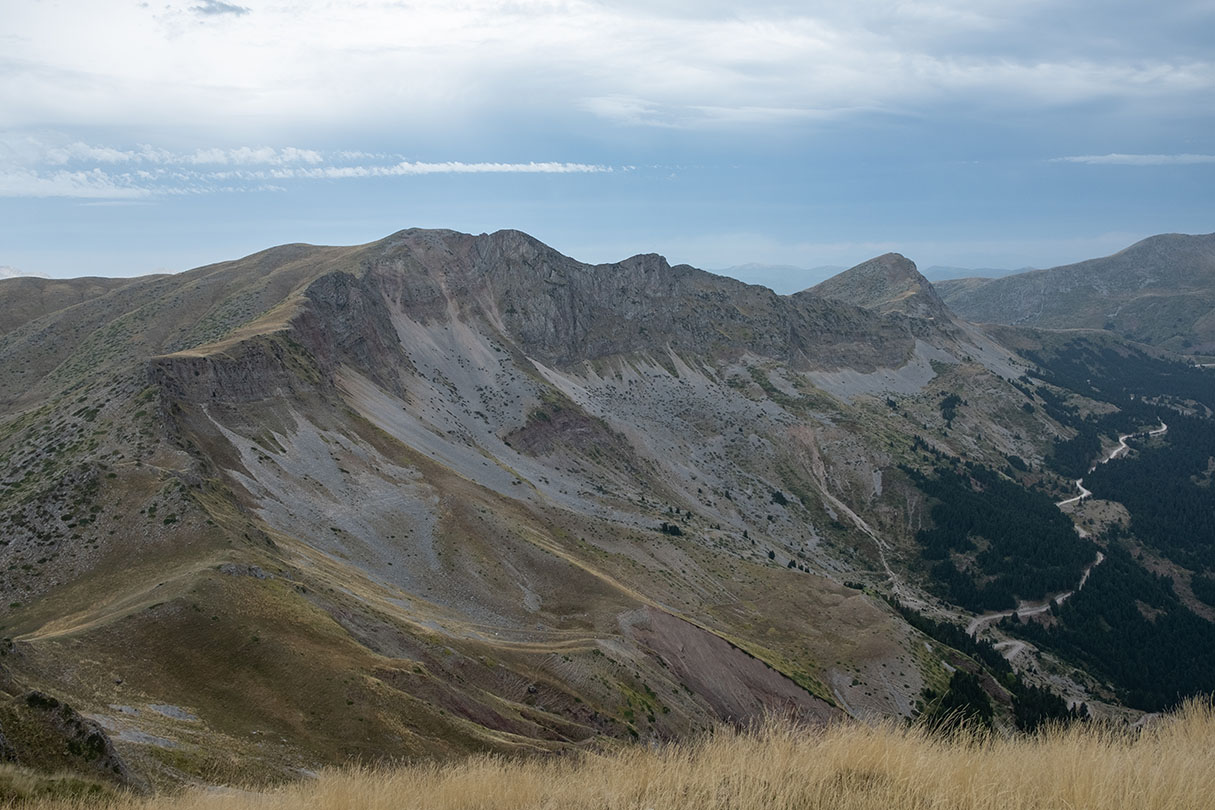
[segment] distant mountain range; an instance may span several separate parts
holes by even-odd
[[[1055,328],[1105,328],[1130,339],[1184,353],[1215,354],[1215,234],[1201,235],[1166,234],[1147,238],[1110,256],[1053,268],[1019,273],[996,279],[961,279],[936,282],[941,298],[959,315],[972,321]]]
[[[758,263],[749,263],[710,271],[721,275],[737,279],[750,284],[762,285],[782,295],[792,294],[808,288],[845,269],[841,266],[822,266],[807,268],[790,265],[774,265]]]
[[[925,278],[934,283],[941,281],[960,278],[996,278],[1018,273],[1027,272],[1033,269],[1028,267],[1015,270],[1009,269],[987,268],[969,268],[934,265],[921,271]]]
[[[790,265],[773,265],[758,263],[749,263],[710,271],[749,283],[765,286],[780,294],[791,294],[811,287],[847,269],[843,266],[828,265],[806,268]],[[997,277],[1020,271],[986,268],[979,269],[942,266],[931,266],[920,273],[931,282],[949,279],[979,277]]]

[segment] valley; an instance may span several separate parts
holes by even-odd
[[[1036,602],[1023,602],[1013,610],[986,613],[971,619],[965,630],[968,635],[974,636],[984,627],[996,621],[1016,615],[1020,618],[1041,614],[1049,610],[1052,604],[1060,605],[1075,593],[1083,588],[1093,569],[1105,560],[1104,552],[1098,551],[1093,561],[1084,568],[1081,576],[1074,589],[1053,594]],[[1129,450],[1126,440],[1136,434],[1123,434],[1118,437],[1118,445],[1090,468],[1090,472],[1096,469],[1097,464],[1108,463]],[[1074,483],[1080,494],[1057,502],[1056,506],[1060,508],[1080,502],[1092,496],[1092,492],[1083,487],[1083,479],[1077,479]],[[1167,432],[1167,426],[1162,420],[1160,428],[1147,431],[1147,436],[1161,436]],[[1000,642],[1010,646],[1018,652],[1024,649],[1023,642]],[[1076,530],[1082,537],[1088,536],[1086,530],[1077,525]]]

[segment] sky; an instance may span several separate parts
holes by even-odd
[[[607,262],[650,251],[706,269],[744,265],[845,266],[898,250],[922,266],[1043,267],[1109,254],[1153,233],[1215,231],[1215,0],[978,0],[807,2],[696,0],[505,0],[300,2],[296,0],[0,0],[0,275],[134,275],[187,269],[284,243],[359,244],[407,227],[442,227],[475,233],[517,228],[584,262]]]

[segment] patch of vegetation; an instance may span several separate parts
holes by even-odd
[[[1137,349],[1102,345],[1100,341],[1086,337],[1077,338],[1051,350],[1041,352],[1021,351],[1022,356],[1039,366],[1039,375],[1048,382],[1095,400],[1115,404],[1122,408],[1136,402],[1164,397],[1180,401],[1197,402],[1215,410],[1215,373],[1193,367],[1183,362],[1160,359]]]
[[[1132,433],[1146,425],[1155,425],[1160,419],[1161,405],[1183,407],[1195,403],[1215,411],[1215,373],[1183,363],[1159,359],[1139,350],[1120,346],[1115,348],[1090,338],[1076,338],[1060,346],[1041,352],[1023,351],[1022,355],[1037,365],[1039,376],[1052,385],[1075,392],[1090,399],[1116,406],[1118,410],[1106,414],[1081,417],[1076,409],[1044,385],[1033,390],[1042,399],[1044,411],[1055,420],[1076,430],[1078,435],[1070,439],[1057,441],[1049,463],[1052,469],[1070,478],[1083,477],[1100,452],[1101,436],[1116,438],[1119,433]]]
[[[965,404],[964,400],[955,393],[949,393],[942,398],[939,404],[940,412],[942,417],[946,422],[948,427],[952,427],[952,423],[957,414],[957,410],[959,405]]]
[[[916,533],[923,558],[932,564],[933,587],[943,597],[974,612],[1015,607],[1017,598],[1034,599],[1072,587],[1097,551],[1091,542],[1078,537],[1071,522],[1046,495],[1025,488],[982,465],[970,463],[937,466],[932,477],[906,466],[902,469],[933,504],[930,510],[933,526]]]
[[[1153,574],[1140,566],[1121,542],[1111,538],[1104,563],[1093,569],[1085,587],[1052,611],[1059,619],[1049,627],[1033,622],[1006,626],[1042,647],[1050,648],[1081,664],[1091,672],[1112,682],[1127,705],[1153,712],[1177,706],[1188,697],[1215,692],[1215,625],[1197,616],[1181,603],[1168,578]]]
[[[1057,736],[991,736],[979,744],[967,736],[950,737],[917,728],[895,728],[887,724],[834,723],[823,729],[776,723],[744,731],[723,728],[687,743],[622,747],[608,751],[558,757],[466,757],[440,765],[426,761],[399,767],[331,769],[268,795],[236,792],[218,798],[197,787],[182,795],[161,797],[154,803],[165,810],[181,810],[221,804],[229,810],[252,810],[273,802],[276,807],[318,810],[385,806],[404,797],[434,797],[450,810],[517,810],[524,807],[559,807],[565,810],[592,810],[620,806],[675,810],[691,807],[769,810],[776,808],[884,808],[891,810],[931,807],[994,809],[1022,804],[1074,810],[1167,806],[1172,810],[1199,810],[1210,806],[1210,765],[1206,744],[1215,734],[1215,712],[1208,703],[1197,703],[1157,724],[1150,733],[1119,733],[1103,727]],[[146,808],[147,801],[131,798],[116,805],[115,810]]]
[[[1006,659],[988,642],[976,639],[956,624],[935,621],[893,600],[891,604],[912,626],[943,644],[968,655],[983,665],[994,678],[1011,693],[1014,722],[1020,730],[1032,732],[1049,723],[1067,723],[1086,718],[1089,713],[1083,704],[1076,710],[1069,709],[1067,702],[1051,691],[1026,683],[1012,668]],[[949,712],[940,710],[943,703],[947,709],[958,709],[959,705],[974,701],[977,705],[968,711],[985,714],[981,707],[983,702],[974,697],[973,685],[967,681],[959,683],[954,697],[936,703],[936,694],[924,696],[928,703],[929,722],[938,726],[946,721]],[[955,716],[954,721],[969,717],[964,711],[961,718]],[[980,724],[990,725],[990,714],[987,721]],[[955,691],[951,680],[950,691]]]
[[[1133,457],[1123,458],[1100,466],[1085,478],[1085,483],[1095,497],[1117,501],[1126,507],[1131,516],[1130,529],[1137,539],[1157,549],[1168,558],[1192,570],[1215,569],[1215,490],[1212,486],[1212,469],[1215,461],[1215,420],[1169,415],[1168,430],[1159,446],[1142,449]]]
[[[1191,589],[1197,599],[1215,608],[1215,576],[1203,574],[1195,574],[1191,581]]]
[[[944,729],[964,726],[974,729],[991,729],[994,711],[989,698],[977,676],[960,669],[953,673],[948,687],[944,694],[939,696],[931,689],[925,688],[924,695],[929,707],[918,719],[932,729]]]
[[[18,806],[37,803],[61,803],[79,807],[101,807],[116,801],[123,795],[112,786],[93,780],[70,774],[47,774],[10,764],[2,764],[0,768],[0,806]]]

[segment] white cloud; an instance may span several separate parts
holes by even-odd
[[[339,152],[329,155],[311,149],[262,147],[215,148],[176,153],[148,145],[125,149],[74,142],[63,145],[47,145],[30,136],[0,137],[0,197],[62,197],[113,200],[130,200],[155,196],[250,191],[284,190],[278,182],[402,177],[441,174],[595,174],[615,171],[610,165],[552,161],[514,162],[424,162],[400,160],[399,156],[373,155],[356,152]],[[106,168],[123,164],[123,171]]]
[[[283,165],[295,163],[319,164],[323,161],[322,154],[314,150],[289,147],[278,149],[270,147],[241,147],[233,149],[210,149],[198,150],[175,161],[198,165]]]
[[[298,178],[323,178],[328,179],[370,177],[393,177],[413,175],[444,174],[500,174],[509,173],[572,174],[605,173],[613,171],[612,167],[592,164],[553,162],[505,163],[469,163],[453,161],[441,162],[408,162],[404,161],[393,165],[383,166],[351,166],[345,167],[331,166],[313,169],[292,169],[272,170],[269,176],[281,179]]]
[[[130,175],[114,175],[97,168],[79,171],[59,171],[44,173],[36,171],[0,167],[0,197],[54,197],[120,199],[144,197],[152,193],[149,189],[139,187]]]
[[[1211,18],[1187,7],[1168,15],[1126,4],[1115,14],[1096,14],[1079,0],[1009,2],[984,0],[757,3],[563,0],[380,0],[321,4],[299,0],[266,0],[254,12],[220,0],[171,0],[150,10],[122,0],[94,0],[65,17],[53,4],[8,0],[6,27],[18,33],[0,67],[0,127],[125,125],[172,126],[227,132],[270,127],[282,132],[324,121],[347,121],[350,127],[419,128],[489,116],[590,114],[621,124],[692,127],[785,123],[873,109],[902,112],[944,103],[1008,110],[1108,100],[1190,109],[1215,93],[1215,65],[1202,35]]]
[[[0,266],[0,279],[4,279],[29,276],[30,274],[24,272],[16,268],[9,266]]]
[[[248,14],[250,10],[247,8],[218,0],[205,0],[200,4],[191,7],[191,11],[203,15],[221,15],[228,14],[240,16]]]
[[[119,149],[107,146],[97,146],[76,141],[62,146],[42,147],[39,159],[48,164],[61,165],[75,162],[171,165],[285,165],[295,163],[317,164],[323,161],[322,155],[314,150],[291,147],[276,148],[270,147],[205,148],[186,153],[177,153],[143,144],[134,149]],[[36,140],[26,138],[27,143],[40,147]],[[0,144],[14,139],[0,138]]]
[[[1133,154],[1112,153],[1104,155],[1069,156],[1052,159],[1056,162],[1066,162],[1096,165],[1155,166],[1178,165],[1209,164],[1215,163],[1215,155],[1182,153],[1178,154]]]

